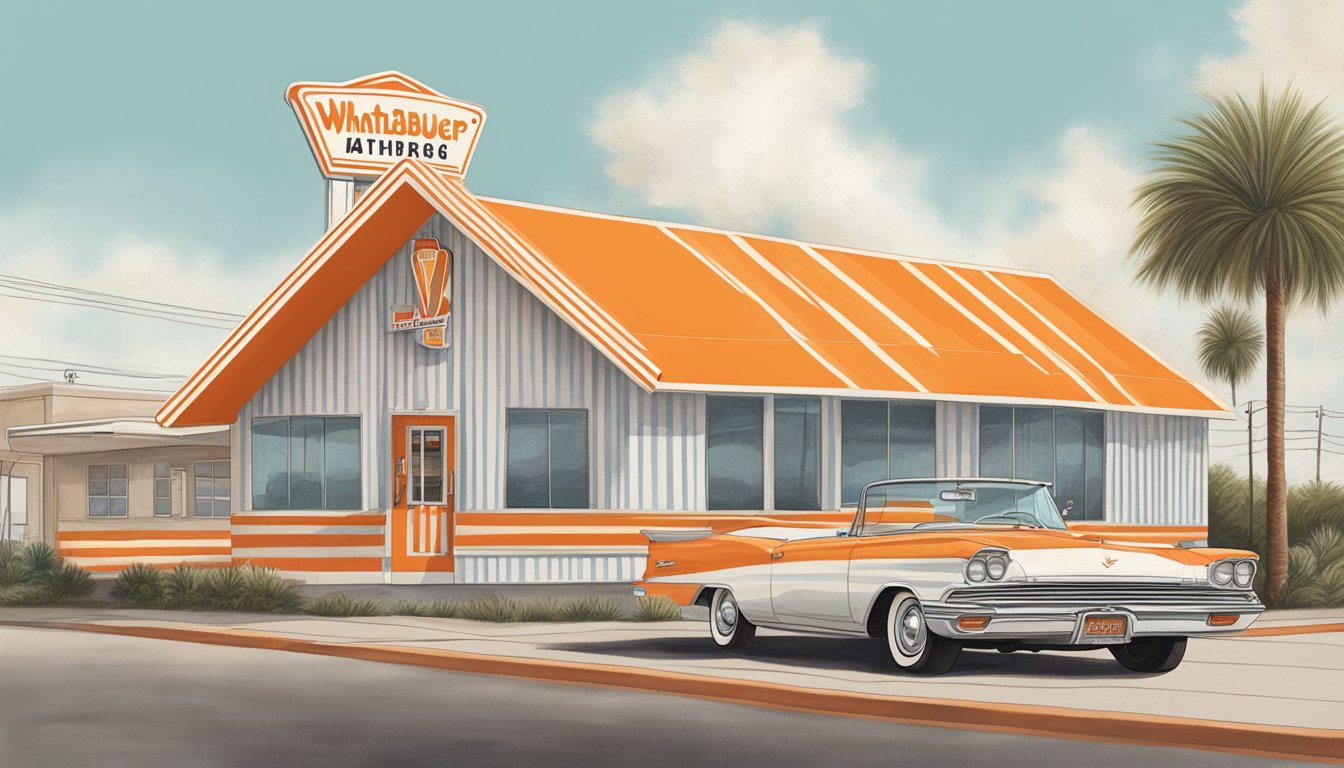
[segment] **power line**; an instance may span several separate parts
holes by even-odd
[[[13,282],[43,288],[65,291],[119,301],[127,301],[170,309],[178,310],[201,315],[213,315],[220,319],[236,322],[243,320],[243,316],[235,313],[143,299],[42,281],[10,275],[0,274],[0,282]]]
[[[182,324],[226,330],[232,328],[243,319],[241,315],[113,294],[0,274],[0,296],[31,301],[104,310],[122,314],[165,320]]]
[[[87,363],[45,358],[0,354],[0,362],[9,367],[40,371],[51,371],[61,373],[72,369],[78,372],[127,378],[179,380],[186,378],[181,374],[155,373],[123,368],[117,368]],[[47,363],[51,365],[34,365],[30,363]]]

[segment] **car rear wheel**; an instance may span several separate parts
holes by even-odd
[[[894,596],[889,609],[886,624],[886,635],[891,656],[898,667],[913,674],[930,675],[942,674],[952,669],[958,659],[961,649],[960,643],[929,631],[922,607],[915,595],[905,592]]]
[[[1119,663],[1130,671],[1145,673],[1162,673],[1170,671],[1178,666],[1183,658],[1187,643],[1187,639],[1183,637],[1158,637],[1134,639],[1127,644],[1110,646],[1109,650]]]
[[[726,589],[717,589],[712,599],[710,609],[710,625],[712,638],[718,646],[731,649],[747,648],[755,638],[756,626],[743,616],[730,590]]]

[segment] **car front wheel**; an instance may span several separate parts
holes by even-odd
[[[915,596],[907,592],[895,596],[889,608],[886,624],[886,635],[891,656],[898,667],[907,672],[924,675],[935,675],[944,673],[952,669],[958,659],[961,649],[960,643],[929,631],[921,604]]]
[[[735,649],[745,648],[755,639],[756,626],[742,615],[731,591],[724,589],[717,589],[712,599],[710,609],[710,620],[711,636],[717,645],[724,648]]]
[[[1143,673],[1162,673],[1170,671],[1178,666],[1183,658],[1187,643],[1187,639],[1183,637],[1137,638],[1125,644],[1109,646],[1109,651],[1127,670]]]

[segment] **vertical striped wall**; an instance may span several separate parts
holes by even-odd
[[[936,474],[943,477],[978,477],[979,435],[978,405],[971,403],[938,402],[936,420],[935,460]]]
[[[1203,418],[1108,412],[1106,416],[1106,492],[1105,512],[1107,522],[1126,524],[1207,525],[1208,421]]]

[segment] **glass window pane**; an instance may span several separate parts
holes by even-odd
[[[160,498],[154,501],[153,510],[154,517],[167,517],[171,516],[171,499]]]
[[[123,478],[119,479],[112,479],[108,481],[108,495],[112,497],[118,497],[125,498],[127,495],[127,480]]]
[[[108,465],[88,465],[88,478],[90,481],[97,480],[106,480],[108,477]]]
[[[216,499],[214,502],[214,517],[230,517],[230,503],[228,499]]]
[[[108,477],[114,479],[126,479],[128,475],[126,464],[114,464],[108,466]]]
[[[198,517],[207,517],[212,516],[212,509],[213,499],[208,496],[195,496],[194,515]]]
[[[156,463],[154,466],[154,477],[157,479],[170,477],[171,469],[171,465],[162,463]]]
[[[292,509],[323,509],[324,419],[320,417],[291,417],[290,422],[289,457],[290,479],[290,501]]]
[[[981,405],[979,409],[979,477],[1009,479],[1013,478],[1013,407]]]
[[[1093,411],[1086,413],[1084,423],[1084,468],[1086,480],[1086,500],[1083,518],[1089,520],[1104,520],[1105,430],[1105,418],[1103,413]]]
[[[888,465],[888,406],[885,401],[869,400],[847,400],[841,402],[841,475],[843,503],[857,503],[861,487],[868,483],[887,479]]]
[[[212,468],[213,476],[217,478],[223,477],[226,478],[231,477],[230,466],[230,462],[226,461],[214,461],[212,464]]]
[[[820,508],[820,398],[775,396],[774,401],[774,462],[775,466],[774,493],[774,508],[778,510],[815,510]]]
[[[127,500],[123,497],[116,497],[108,500],[108,516],[117,517],[125,517],[127,514]]]
[[[1078,409],[1060,408],[1055,410],[1055,484],[1052,491],[1058,508],[1062,510],[1070,500],[1075,506],[1070,513],[1071,518],[1080,519],[1084,517],[1085,502],[1084,445],[1084,413]]]
[[[195,478],[195,486],[194,495],[198,498],[210,498],[212,494],[212,480],[207,477],[198,477]]]
[[[1053,408],[1019,407],[1015,409],[1016,479],[1053,482],[1055,466]]]
[[[98,517],[103,517],[108,515],[108,501],[106,497],[91,496],[88,500],[89,508],[89,516]]]
[[[170,498],[171,494],[171,479],[156,478],[154,481],[154,498],[161,499]]]
[[[215,478],[213,481],[213,497],[220,498],[228,499],[230,495],[230,484],[228,478]]]
[[[932,403],[913,403],[891,402],[889,414],[890,462],[888,477],[893,478],[929,478],[935,475],[936,406]]]
[[[506,418],[507,445],[506,450],[506,506],[512,508],[545,508],[549,506],[549,466],[548,417],[545,411],[518,409],[509,409]]]
[[[550,507],[555,508],[586,508],[589,504],[589,470],[587,412],[574,410],[558,410],[550,412],[549,453],[550,457]]]
[[[763,436],[764,399],[757,397],[727,397],[711,396],[706,399],[707,440],[708,509],[760,510],[764,507]]]
[[[193,463],[193,470],[196,476],[211,476],[213,471],[213,462],[207,461],[197,461]]]
[[[108,480],[90,480],[88,486],[88,494],[91,496],[97,496],[106,497],[108,494]]]
[[[445,502],[444,491],[444,473],[443,430],[438,428],[412,428],[410,432],[410,442],[411,466],[408,481],[408,498],[411,503],[441,504]]]
[[[287,418],[260,418],[253,421],[252,434],[252,506],[258,510],[281,510],[290,508],[288,457],[289,422]]]
[[[360,421],[358,417],[335,417],[325,419],[325,468],[326,490],[325,509],[362,509],[362,496],[360,462]]]

